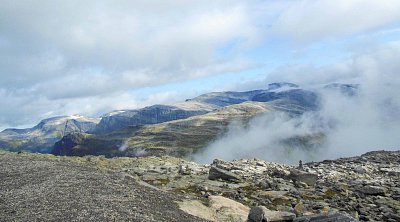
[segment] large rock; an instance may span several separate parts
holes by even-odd
[[[209,205],[207,206],[203,204],[197,200],[186,200],[178,203],[180,209],[187,213],[210,221],[214,221],[245,222],[249,213],[250,208],[240,203],[230,199],[220,196],[209,196]]]
[[[260,206],[256,207],[252,207],[248,216],[248,222],[275,222],[292,221],[296,216],[295,214],[290,212],[276,211],[272,211],[263,206]]]
[[[400,221],[400,215],[398,214],[393,213],[389,212],[384,214],[384,218],[388,221],[391,219],[393,221]]]
[[[310,186],[313,186],[316,182],[318,178],[318,175],[316,174],[310,173],[303,171],[295,169],[291,169],[290,171],[289,178],[293,180],[293,181],[297,181],[305,183]]]
[[[380,170],[380,171],[389,175],[390,176],[395,176],[399,177],[400,175],[400,167],[398,166],[396,167],[392,167],[386,168],[386,167],[378,169]]]
[[[354,168],[354,170],[356,173],[363,174],[367,173],[367,171],[364,167],[360,166],[358,166]]]
[[[209,174],[208,179],[213,180],[217,180],[219,179],[229,181],[233,181],[235,182],[240,181],[240,178],[236,175],[225,170],[212,166],[211,167],[209,171]]]
[[[359,220],[357,220],[348,215],[343,213],[334,212],[331,212],[327,213],[320,213],[322,214],[309,215],[295,218],[293,221],[294,222],[331,222],[335,221],[346,222],[355,222]]]
[[[200,201],[196,200],[184,200],[186,201],[178,202],[178,204],[180,209],[185,212],[191,215],[201,218],[211,221],[217,221],[217,216],[215,211],[201,203]]]
[[[220,196],[209,196],[208,198],[209,200],[210,208],[214,210],[216,212],[218,221],[228,221],[232,222],[236,221],[238,222],[242,222],[246,221],[248,215],[250,210],[250,208],[240,203],[230,199]]]
[[[384,195],[385,193],[385,189],[383,187],[368,185],[361,187],[357,189],[358,192],[368,195]]]

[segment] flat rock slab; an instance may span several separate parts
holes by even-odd
[[[188,214],[180,210],[175,201],[181,200],[179,196],[139,185],[135,180],[120,173],[101,169],[87,164],[41,158],[22,157],[10,154],[8,155],[0,155],[0,221],[207,221]]]
[[[225,197],[219,196],[211,196],[209,197],[208,198],[210,207],[216,211],[218,220],[216,221],[222,221],[241,222],[245,222],[249,213],[250,209],[250,208],[240,203]]]
[[[189,214],[202,218],[206,219],[210,221],[217,221],[217,215],[215,211],[211,208],[204,205],[204,204],[197,200],[185,200],[181,202],[178,202],[180,209]]]
[[[219,196],[208,196],[209,202],[207,206],[197,200],[186,200],[178,203],[181,209],[186,212],[192,215],[212,221],[218,222],[222,221],[237,222],[243,222],[247,221],[247,217],[249,213],[250,208],[240,203],[225,197]]]

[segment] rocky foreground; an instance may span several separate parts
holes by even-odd
[[[294,166],[272,163],[256,159],[231,161],[216,160],[210,165],[203,165],[171,157],[114,158],[110,159],[99,157],[57,157],[51,155],[0,153],[0,221],[194,221],[358,221],[400,221],[400,151],[375,151],[356,157],[301,164]]]

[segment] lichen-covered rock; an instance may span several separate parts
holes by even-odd
[[[304,214],[305,208],[304,204],[301,202],[297,204],[296,204],[294,208],[294,213],[295,211],[296,216],[302,216]]]

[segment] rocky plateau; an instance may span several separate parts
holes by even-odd
[[[100,156],[70,157],[59,157],[47,154],[12,153],[2,152],[0,156],[1,169],[0,218],[5,221],[41,221],[45,218],[50,221],[60,218],[67,218],[71,220],[93,221],[100,220],[108,221],[274,221],[400,221],[400,151],[374,151],[359,156],[319,162],[300,163],[296,166],[273,163],[257,159],[245,159],[230,161],[216,159],[210,164],[204,165],[178,158],[166,156],[160,157],[121,157],[108,159]]]

